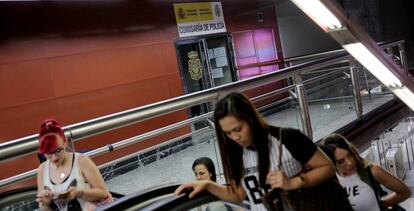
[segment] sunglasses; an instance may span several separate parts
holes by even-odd
[[[50,156],[54,154],[55,155],[57,155],[61,153],[64,149],[63,147],[58,147],[55,151],[47,153],[45,153],[45,154]]]

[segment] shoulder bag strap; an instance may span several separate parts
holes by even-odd
[[[278,144],[278,169],[281,170],[282,164],[282,148],[283,150],[282,143],[282,127],[280,127],[270,126],[268,130],[270,135],[278,139],[278,141],[276,141],[276,144]]]
[[[278,159],[278,169],[281,170],[282,170],[282,149],[283,151],[282,142],[282,129],[280,126],[279,131],[279,140],[277,141],[278,145],[278,150],[279,154]]]

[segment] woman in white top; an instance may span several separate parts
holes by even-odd
[[[40,128],[39,137],[39,153],[44,154],[47,160],[39,166],[37,178],[38,192],[37,197],[37,201],[41,210],[87,210],[92,203],[87,202],[100,202],[111,196],[106,190],[104,181],[97,167],[88,156],[77,153],[67,152],[66,148],[68,144],[63,130],[58,122],[52,119],[44,121]]]
[[[331,159],[336,167],[338,180],[347,192],[348,198],[352,206],[355,211],[373,211],[386,210],[392,206],[397,205],[409,197],[411,193],[409,189],[402,181],[379,166],[371,163],[361,157],[360,156],[354,146],[350,143],[342,136],[338,134],[332,134],[324,138],[320,146]],[[379,196],[379,185],[383,185],[393,192],[383,197]]]

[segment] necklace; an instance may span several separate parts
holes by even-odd
[[[59,175],[59,176],[61,179],[65,178],[66,174],[63,172],[62,171]],[[54,170],[55,168],[55,171],[59,171],[57,169],[59,168],[55,165],[51,165]]]
[[[64,166],[65,158],[64,156],[60,162],[59,166],[63,168],[64,171]],[[57,164],[48,164],[54,169],[57,171],[59,167],[58,168]],[[62,179],[64,179],[66,175],[63,171],[62,173],[59,174],[59,177]]]

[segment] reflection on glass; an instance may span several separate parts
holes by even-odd
[[[382,84],[368,71],[364,70],[360,65],[357,71],[358,78],[361,88],[360,92],[362,99],[363,111],[363,115],[375,109],[394,98],[393,94]]]
[[[119,166],[117,167],[120,173],[116,176],[106,181],[109,190],[123,194],[128,194],[154,187],[154,185],[175,184],[186,182],[194,180],[194,174],[192,169],[192,165],[195,159],[199,157],[208,157],[212,159],[216,167],[217,180],[220,183],[224,181],[221,176],[223,171],[222,170],[221,159],[219,156],[219,150],[215,140],[214,139],[214,132],[211,130],[207,130],[207,132],[193,136],[193,139],[180,143],[175,144],[168,147],[167,146],[159,147],[152,152],[145,155],[140,155],[138,160],[135,160],[135,163],[122,163],[125,167],[125,169],[133,165],[139,165],[136,169],[128,171],[123,169]]]
[[[313,131],[313,140],[316,141],[346,125],[357,118],[355,110],[355,104],[353,96],[353,86],[348,72],[346,72],[347,68],[339,65],[335,67],[330,67],[325,70],[319,70],[311,72],[306,75],[306,79],[312,78],[336,71],[336,73],[327,76],[306,85],[306,90],[308,101],[311,123]]]
[[[302,125],[300,117],[300,112],[298,104],[296,100],[292,100],[291,102],[284,103],[274,106],[270,109],[263,111],[259,110],[264,117],[265,117],[269,124],[277,126],[295,128],[300,130],[302,129]]]

